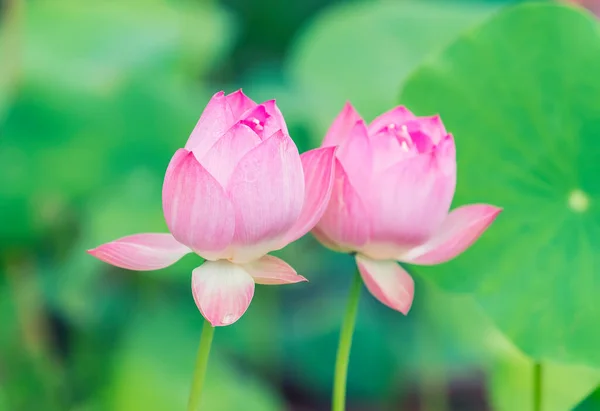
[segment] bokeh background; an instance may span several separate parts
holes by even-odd
[[[544,93],[537,81],[542,77],[550,90],[556,83],[565,89],[535,122],[561,127],[549,120],[584,112],[587,138],[600,137],[600,86],[592,75],[600,57],[600,35],[594,38],[593,17],[576,14],[587,24],[569,22],[572,11],[557,11],[539,19],[501,22],[483,34],[474,29],[515,3],[502,1],[180,0],[3,0],[0,5],[0,410],[144,411],[185,409],[202,321],[190,293],[190,273],[202,260],[191,255],[164,271],[138,273],[117,269],[93,259],[84,250],[130,233],[166,231],[160,201],[163,173],[174,151],[183,145],[210,96],[219,90],[233,91],[240,87],[257,102],[276,97],[301,152],[318,146],[329,123],[349,99],[367,120],[403,101],[423,115],[439,111],[457,138],[460,168],[490,179],[489,190],[497,190],[495,174],[523,175],[521,193],[485,194],[480,182],[459,173],[459,202],[489,201],[507,208],[504,217],[455,265],[410,270],[415,274],[416,300],[407,318],[383,306],[363,290],[350,367],[347,410],[466,411],[531,410],[534,361],[543,365],[544,411],[600,410],[599,336],[589,319],[598,312],[600,279],[594,265],[600,249],[596,242],[556,245],[562,254],[579,262],[548,260],[574,279],[572,284],[551,276],[538,265],[528,265],[537,252],[535,247],[515,257],[491,246],[502,239],[515,208],[536,215],[537,203],[522,201],[538,186],[526,184],[544,159],[543,144],[538,158],[512,156],[510,151],[486,151],[480,139],[536,139],[527,127],[534,115],[518,115],[520,104]],[[337,338],[354,266],[352,257],[332,253],[308,236],[277,253],[308,278],[310,283],[284,287],[258,287],[249,310],[235,326],[216,329],[206,388],[206,411],[313,411],[328,410]],[[494,254],[527,267],[527,276],[538,282],[512,282],[511,293],[495,293],[518,267],[508,264],[497,274]],[[539,233],[540,243],[555,238],[545,222],[537,222],[518,235]],[[584,161],[591,181],[599,170],[591,156],[566,165],[577,170]],[[552,152],[568,156],[571,145],[557,139]],[[505,55],[517,42],[526,44],[531,36],[531,47]],[[466,76],[461,67],[477,67],[478,60],[490,63]],[[491,111],[498,114],[492,133],[485,129]],[[460,45],[443,52],[457,37],[478,47]],[[443,78],[459,79],[456,89],[443,87]],[[587,220],[597,227],[600,220],[596,207]],[[544,43],[554,24],[560,34]],[[461,104],[472,89],[474,105]],[[586,1],[587,8],[598,10],[598,2]],[[549,305],[568,316],[545,311]],[[468,60],[473,47],[482,53]],[[491,279],[480,286],[472,278]],[[527,318],[517,327],[510,319]]]

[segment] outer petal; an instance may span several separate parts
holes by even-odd
[[[289,284],[305,281],[309,281],[304,277],[297,274],[295,270],[284,261],[274,256],[267,255],[257,260],[241,265],[253,278],[256,284],[272,285]]]
[[[323,147],[340,145],[345,140],[356,123],[362,119],[350,102],[347,102],[341,112],[336,118],[327,132],[322,145]]]
[[[356,261],[361,275],[366,286],[373,296],[385,305],[406,315],[409,311],[413,302],[414,292],[414,282],[412,278],[399,264],[394,261],[381,261],[373,260],[361,255],[356,255]]]
[[[238,164],[230,180],[228,191],[235,210],[236,226],[233,240],[234,254],[233,258],[237,262],[247,262],[259,258],[268,252],[280,247],[281,240],[299,218],[304,199],[304,178],[299,154],[292,140],[280,131],[246,154]]]
[[[243,93],[242,89],[240,89],[226,96],[226,100],[231,109],[233,116],[235,120],[239,119],[243,113],[257,105],[253,100],[249,98]]]
[[[454,150],[454,142],[450,140],[442,146],[438,147],[433,152],[421,154],[392,166],[374,179],[372,197],[378,199],[372,203],[371,216],[372,220],[370,249],[366,253],[373,258],[384,259],[395,259],[400,252],[424,243],[432,236],[447,215],[454,194],[456,178]],[[394,244],[397,250],[390,250],[383,254],[377,254],[377,244]]]
[[[335,171],[335,178],[331,198],[327,208],[323,216],[313,231],[316,237],[326,246],[341,251],[351,251],[356,250],[366,243],[369,237],[369,216],[361,198],[349,180],[347,175],[339,160],[336,160]],[[335,243],[335,247],[331,246]]]
[[[233,125],[236,120],[223,92],[221,91],[213,96],[207,105],[190,136],[185,146],[188,151],[193,151],[198,158],[202,158],[208,149]]]
[[[189,247],[206,259],[214,259],[218,257],[214,254],[224,249],[230,244],[234,233],[235,223],[233,207],[224,190],[215,179],[196,159],[194,154],[184,149],[180,149],[175,153],[167,170],[163,187],[163,208],[167,224],[171,232],[177,241]]]
[[[456,151],[454,139],[452,134],[448,134],[441,140],[433,150],[433,154],[437,165],[439,169],[447,175],[454,176],[455,180],[456,172]]]
[[[435,234],[428,242],[409,251],[405,254],[399,257],[399,260],[415,264],[424,265],[432,265],[442,263],[450,260],[462,253],[474,243],[492,223],[503,209],[491,205],[483,204],[474,204],[457,208],[450,213]]]
[[[371,135],[377,133],[383,129],[393,124],[398,127],[400,127],[410,121],[416,119],[416,116],[409,110],[403,106],[398,106],[384,113],[373,120],[369,126],[369,134]]]
[[[305,196],[302,211],[299,218],[286,235],[283,241],[283,246],[300,238],[312,229],[322,217],[326,210],[331,196],[333,185],[335,168],[334,168],[336,147],[326,147],[309,151],[304,153],[300,156],[304,173],[305,189]]]
[[[99,247],[89,250],[88,253],[105,262],[115,266],[131,270],[142,271],[155,270],[167,267],[175,263],[186,254],[192,252],[189,248],[176,241],[171,234],[155,233],[147,233],[127,236],[99,246]]]
[[[337,153],[337,157],[344,168],[353,186],[360,192],[366,192],[370,184],[373,167],[373,153],[367,132],[367,128],[363,120],[359,120],[350,130],[347,137],[340,145]]]
[[[249,127],[241,123],[237,123],[225,133],[223,137],[219,139],[200,161],[203,167],[211,173],[223,187],[227,186],[230,177],[241,158],[248,152],[261,142],[259,136]]]
[[[236,322],[246,311],[252,299],[254,291],[254,280],[242,267],[225,260],[221,260],[212,262],[208,261],[192,271],[192,293],[197,306],[205,318],[214,326],[225,326]]]

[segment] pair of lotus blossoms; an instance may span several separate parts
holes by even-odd
[[[166,171],[162,195],[164,214],[170,233],[135,234],[99,246],[88,253],[107,263],[130,270],[157,270],[171,265],[192,251],[207,260],[192,272],[192,295],[201,313],[214,327],[235,323],[246,311],[253,297],[255,284],[277,285],[306,281],[290,265],[267,253],[280,249],[311,231],[322,244],[336,251],[355,254],[358,269],[367,288],[380,302],[406,315],[413,303],[414,280],[397,262],[431,266],[448,261],[466,250],[491,224],[502,209],[491,205],[471,204],[449,211],[456,185],[455,139],[446,130],[439,117],[417,117],[404,107],[397,107],[383,114],[367,125],[349,103],[345,106],[328,131],[321,147],[300,155],[288,132],[283,116],[273,100],[258,105],[240,90],[228,95],[221,92],[214,95],[206,107],[185,146],[174,154]]]

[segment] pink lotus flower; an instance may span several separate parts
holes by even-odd
[[[439,117],[417,117],[404,107],[398,107],[380,116],[367,126],[349,102],[332,125],[325,137],[322,147],[339,146],[336,156],[335,180],[330,202],[325,213],[313,231],[314,235],[326,246],[341,252],[355,252],[357,265],[367,288],[382,303],[407,315],[412,304],[414,292],[414,280],[396,261],[424,265],[440,264],[454,258],[472,245],[494,220],[502,209],[490,205],[478,204],[463,206],[448,213],[455,192],[456,177],[455,145],[452,135],[447,133]]]
[[[131,235],[102,245],[88,252],[111,265],[133,270],[156,270],[172,265],[187,253],[194,252],[208,260],[192,272],[192,292],[199,310],[213,326],[229,325],[238,320],[246,310],[253,296],[255,284],[284,284],[307,281],[282,260],[265,254],[283,247],[311,230],[324,212],[332,190],[335,147],[327,147],[309,151],[300,156],[294,143],[290,137],[283,117],[273,100],[258,105],[240,91],[225,96],[223,92],[215,94],[206,107],[185,146],[174,154],[166,171],[163,188],[163,210],[170,234],[152,233]]]

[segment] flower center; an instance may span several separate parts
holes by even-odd
[[[264,129],[264,124],[260,120],[255,117],[249,117],[241,122],[251,128],[254,132],[258,133],[263,131]]]

